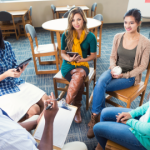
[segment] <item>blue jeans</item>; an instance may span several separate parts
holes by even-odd
[[[94,113],[99,114],[105,106],[105,92],[108,91],[114,91],[128,88],[134,85],[135,79],[135,77],[130,78],[126,79],[127,78],[122,78],[116,79],[112,78],[111,72],[110,68],[109,70],[105,71],[99,78],[94,89],[93,98],[92,113]]]
[[[107,140],[108,139],[116,143],[125,147],[130,150],[146,150],[134,135],[129,129],[131,127],[125,124],[119,123],[116,122],[116,115],[118,115],[118,113],[127,112],[131,111],[132,109],[125,108],[113,107],[108,107],[104,109],[103,109],[101,113],[101,115],[100,122],[96,124],[93,128],[94,133],[96,138],[104,150]],[[137,119],[141,118],[140,117],[136,118]]]

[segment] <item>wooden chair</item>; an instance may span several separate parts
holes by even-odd
[[[25,28],[26,30],[26,32],[30,42],[32,53],[34,63],[35,71],[37,75],[40,74],[53,74],[58,72],[59,70],[58,60],[57,51],[55,43],[53,43],[54,38],[53,40],[52,38],[52,43],[54,44],[38,45],[38,42],[36,32],[34,28],[34,27],[29,24],[26,24]],[[38,71],[36,62],[36,58],[38,58],[40,66],[41,65],[56,64],[56,70],[44,70]],[[54,61],[41,61],[40,57],[49,56],[51,56],[54,55],[56,60]],[[33,42],[35,39],[36,46],[34,49]]]
[[[107,102],[115,106],[120,107],[124,107],[116,103],[111,101],[110,99],[112,96],[122,101],[127,103],[127,106],[125,107],[130,108],[131,102],[136,98],[139,96],[141,97],[140,103],[139,106],[141,106],[143,102],[147,86],[148,80],[149,80],[150,68],[150,61],[147,69],[146,77],[145,78],[145,82],[142,82],[142,81],[136,85],[126,89],[116,91],[112,92],[107,92],[105,93],[109,94],[106,98],[106,102]]]
[[[128,150],[128,149],[118,144],[113,142],[113,141],[108,140],[106,146],[105,145],[105,150]]]
[[[18,24],[15,24],[13,16],[8,12],[4,11],[0,11],[0,22],[1,20],[0,29],[1,27],[3,37],[8,36],[11,34],[15,34],[16,36],[17,41],[19,38],[20,31],[18,29]],[[12,22],[12,23],[9,22],[13,21]],[[18,32],[18,33],[17,35],[17,30]]]
[[[32,24],[32,6],[30,6],[30,7],[27,14],[24,16],[25,20],[24,18],[25,22],[23,22],[21,18],[21,20],[19,20],[18,24],[20,32],[20,36],[24,36],[26,34],[23,28],[23,31],[21,27],[26,25],[27,24],[33,25]]]
[[[56,19],[56,7],[52,4],[51,3],[51,8],[53,15],[53,19]]]
[[[84,82],[85,83],[86,91],[82,94],[86,95],[86,109],[87,111],[92,101],[93,97],[93,91],[92,94],[91,94],[89,99],[89,86],[92,80],[93,82],[93,88],[94,90],[96,79],[96,58],[94,61],[94,68],[92,68],[90,67],[89,75],[86,78]],[[69,82],[64,78],[63,77],[61,73],[61,71],[59,71],[53,78],[54,87],[56,99],[58,96],[58,90],[62,91],[59,96],[59,98],[63,98],[63,97],[67,91],[69,84]],[[62,83],[67,85],[64,88],[58,87],[57,88],[57,83]]]
[[[98,44],[97,45],[99,48],[99,54],[97,54],[98,59],[100,56],[101,58],[101,44],[102,34],[103,20],[103,16],[101,14],[97,14],[97,15],[93,17],[95,19],[101,21],[101,25],[99,31],[99,38],[97,35],[97,43],[100,43]]]
[[[92,80],[93,82],[93,89],[94,89],[96,81],[96,62],[97,58],[95,59],[94,60],[94,68],[92,68],[90,67],[89,75],[86,78],[84,82],[85,83],[86,91],[85,90],[83,94],[86,95],[86,109],[87,111],[93,99],[93,91],[90,96],[89,98],[89,86]],[[61,73],[61,71],[59,71],[53,78],[54,88],[56,99],[58,96],[58,90],[61,91],[62,91],[59,96],[59,98],[62,98],[65,94],[66,93],[68,88],[69,82],[64,78],[63,77]],[[57,88],[57,83],[62,83],[67,85],[64,88],[58,87]],[[93,28],[95,29],[90,29],[90,31],[94,33],[97,38],[97,28]],[[90,55],[90,50],[88,50],[88,55]],[[60,65],[61,67],[61,62]],[[61,57],[60,59],[62,59]]]
[[[96,13],[97,3],[94,3],[91,8],[91,16],[92,18],[92,14],[93,12],[95,17]]]

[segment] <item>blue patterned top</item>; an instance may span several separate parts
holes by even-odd
[[[1,49],[0,47],[0,75],[7,71],[7,70],[12,69],[17,67],[17,60],[16,60],[14,52],[12,50],[11,44],[9,42],[5,41],[4,40],[5,48],[6,49]],[[20,90],[17,85],[19,85],[25,82],[25,81],[20,78],[7,77],[7,78],[3,79],[5,80],[0,81],[0,96],[7,94],[14,93],[20,91]]]

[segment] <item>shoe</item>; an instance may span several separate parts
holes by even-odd
[[[99,117],[100,119],[100,114],[94,115],[92,113],[91,118],[91,119],[89,123],[88,124],[90,128],[89,129],[87,135],[88,138],[92,138],[95,137],[93,129],[93,127],[98,121],[99,119],[100,121]]]
[[[78,108],[74,118],[74,121],[77,123],[81,123],[82,121],[81,115],[80,108]]]
[[[96,145],[94,150],[103,150],[103,149],[99,143],[98,142],[97,147]]]

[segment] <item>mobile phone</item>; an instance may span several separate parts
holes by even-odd
[[[22,70],[23,66],[24,65],[25,65],[29,63],[32,59],[32,57],[24,61],[16,67],[17,71],[20,72],[19,68],[21,68]]]
[[[67,52],[67,54],[71,57],[73,57],[75,54],[75,57],[79,55],[79,53],[73,52]]]

